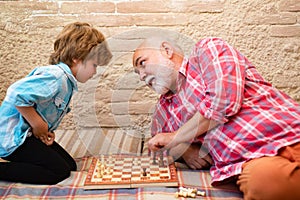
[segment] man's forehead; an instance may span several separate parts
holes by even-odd
[[[147,48],[143,46],[138,47],[135,51],[135,54],[141,54],[147,50]]]
[[[149,47],[143,46],[138,48],[137,48],[134,53],[134,55],[145,55],[159,49],[153,47]]]
[[[147,55],[151,55],[152,54],[154,50],[158,50],[158,48],[155,48],[155,47],[143,44],[141,44],[134,52],[133,58],[133,62],[134,66],[137,66],[138,65],[138,61],[143,57],[147,57]]]
[[[134,53],[133,58],[135,60],[139,57],[140,57],[147,53],[146,51],[148,50],[145,48],[137,48]]]
[[[133,56],[134,60],[136,56],[142,53],[140,49],[136,49],[134,52]]]

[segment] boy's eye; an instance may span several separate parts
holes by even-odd
[[[96,68],[99,66],[96,64],[92,65]]]

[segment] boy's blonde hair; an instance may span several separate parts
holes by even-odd
[[[54,43],[54,52],[50,55],[49,64],[57,64],[61,61],[71,67],[73,63],[73,59],[84,61],[93,58],[97,56],[98,65],[106,65],[111,59],[112,55],[106,43],[105,38],[101,32],[91,26],[90,24],[82,22],[77,22],[66,25],[61,32],[57,37],[56,41]]]

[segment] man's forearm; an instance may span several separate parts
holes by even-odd
[[[190,142],[195,138],[205,133],[218,125],[218,121],[217,123],[216,121],[207,119],[204,117],[198,112],[196,112],[194,116],[189,120],[181,127],[176,131],[175,140],[177,144],[184,142]]]
[[[169,150],[169,153],[174,159],[175,160],[179,159],[189,147],[192,144],[188,143],[180,143],[180,144],[174,147]]]

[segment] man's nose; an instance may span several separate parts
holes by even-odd
[[[146,75],[145,71],[143,70],[139,72],[141,73],[138,75],[140,75],[140,79],[141,81],[145,81]]]

